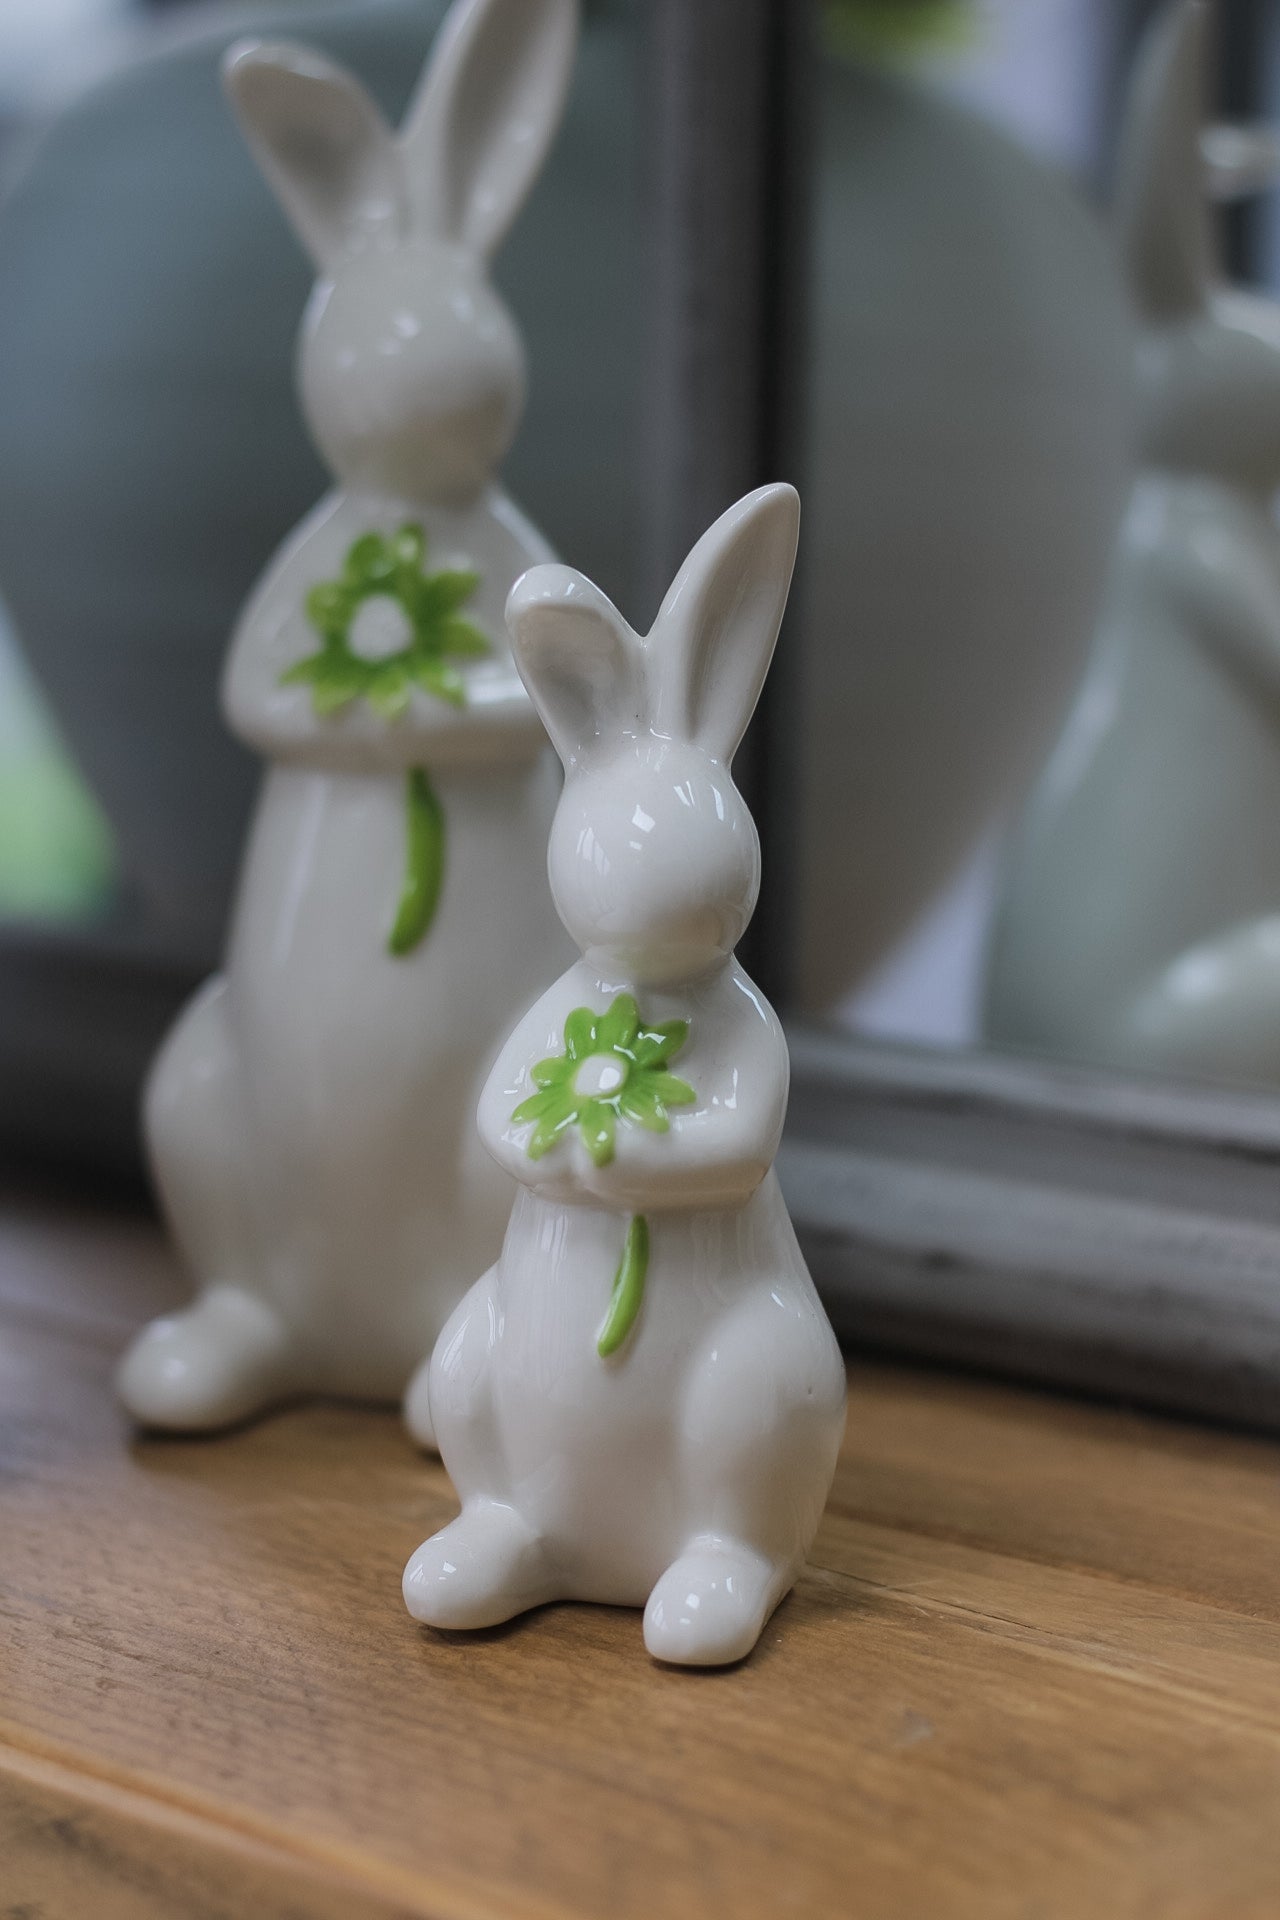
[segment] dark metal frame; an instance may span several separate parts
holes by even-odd
[[[652,0],[647,15],[646,75],[652,260],[649,593],[655,606],[690,547],[714,519],[745,492],[773,480],[800,478],[807,254],[814,15],[812,0]],[[734,771],[761,824],[766,882],[760,910],[742,950],[747,964],[773,998],[785,1001],[787,980],[785,852],[792,838],[787,761],[791,678],[785,643]],[[788,631],[796,633],[803,578],[795,587]]]

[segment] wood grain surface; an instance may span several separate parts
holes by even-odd
[[[1280,1448],[1269,1442],[941,1375],[856,1365],[845,1454],[810,1569],[743,1668],[704,1676],[658,1668],[644,1654],[638,1613],[560,1605],[488,1634],[446,1637],[415,1627],[399,1601],[399,1570],[412,1547],[455,1509],[444,1472],[416,1456],[391,1412],[332,1404],[298,1408],[220,1441],[135,1440],[112,1404],[109,1371],[133,1325],[183,1292],[155,1229],[132,1216],[12,1198],[0,1213],[0,1920],[438,1920],[825,1915],[871,1920],[1273,1920],[1280,1911]]]

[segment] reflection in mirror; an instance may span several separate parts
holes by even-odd
[[[0,604],[0,921],[32,925],[52,922],[68,927],[99,922],[115,898],[114,843],[103,814],[74,762],[25,661],[9,615]],[[12,161],[26,120],[74,39],[79,59],[94,58],[125,14],[124,0],[9,0],[0,13],[0,179]]]
[[[1035,774],[1082,667],[1130,470],[1130,320],[1105,234],[1060,165],[1091,169],[1100,134],[1114,12],[1087,0],[934,8],[939,33],[876,63],[837,33],[823,58],[816,166],[805,562],[807,633],[796,756],[799,936],[795,1002],[808,1013],[840,1015],[866,1032],[961,1042],[976,1037],[978,951],[991,889],[990,831]],[[862,8],[839,7],[842,26]]]
[[[62,744],[17,649],[16,641],[0,610],[0,918],[19,921],[94,921],[106,911],[113,896],[114,852],[111,835],[97,805]]]
[[[859,961],[839,1010],[857,1032],[927,1043],[982,1044],[1119,1071],[1254,1085],[1280,1082],[1269,1003],[1280,940],[1268,821],[1275,809],[1269,659],[1280,624],[1270,395],[1280,308],[1220,286],[1220,257],[1238,258],[1241,227],[1210,207],[1264,189],[1275,170],[1276,142],[1267,129],[1215,126],[1212,113],[1235,95],[1266,93],[1261,27],[1246,48],[1234,13],[1190,0],[1126,11],[1075,0],[1041,0],[1033,6],[934,9],[935,43],[916,46],[908,81],[917,90],[942,86],[1086,183],[1121,146],[1111,212],[1137,356],[1110,391],[1117,421],[1132,398],[1132,441],[1116,448],[1103,542],[1110,558],[1082,584],[1052,644],[1044,610],[1064,600],[1024,572],[1022,662],[1042,663],[1038,710],[999,655],[997,628],[1016,603],[1008,556],[988,556],[982,588],[969,583],[951,623],[973,675],[965,688],[918,647],[897,652],[910,689],[886,734],[903,783],[895,798],[926,815],[914,839],[899,825],[900,869],[888,879],[854,855],[867,910],[852,948]],[[851,201],[840,204],[838,128],[828,83],[821,189],[814,459],[824,520],[850,497],[838,487],[842,434],[833,426],[855,378],[829,344],[853,309],[837,278]],[[1018,321],[1060,403],[1088,409],[1090,368],[1053,358],[1052,331],[1032,305],[1031,229],[1005,225],[1026,295]],[[964,530],[964,506],[991,484],[1001,449],[972,436],[962,502],[950,501],[942,535],[915,522],[909,537],[927,572],[941,572],[933,548],[963,540],[974,563],[982,555]],[[1045,465],[1066,477],[1054,435],[1064,429],[1045,410],[1022,449],[1015,517],[987,491],[982,513],[1027,529]],[[833,536],[813,561],[816,608],[841,585],[858,602]],[[964,771],[978,734],[968,709],[985,687],[991,723],[979,774]],[[814,948],[827,912],[813,871],[805,897]],[[929,729],[929,693],[918,672],[947,689],[946,725]],[[1068,516],[1040,530],[1061,565],[1072,525]],[[964,620],[988,593],[989,627],[975,646]],[[808,1001],[824,1006],[834,981],[806,978]],[[1142,15],[1156,17],[1135,59],[1127,60]],[[1269,215],[1254,255],[1265,265],[1276,219]],[[910,758],[915,738],[930,746],[924,780]],[[1105,242],[1092,267],[1115,280]],[[1038,203],[1041,246],[1051,225],[1044,199]],[[891,777],[874,768],[875,791],[891,792]],[[878,715],[887,711],[883,689],[869,689]],[[1129,459],[1138,479],[1125,514]],[[1020,164],[1006,151],[1006,186]]]
[[[840,1331],[853,1338],[1235,1420],[1280,1424],[1280,1106],[1257,1082],[1280,1079],[1271,981],[1280,978],[1273,837],[1280,575],[1273,518],[1275,313],[1205,274],[1210,236],[1237,273],[1244,227],[1204,201],[1256,187],[1271,138],[1200,142],[1206,102],[1227,110],[1280,73],[1256,9],[1213,8],[1208,48],[1194,0],[1119,8],[1062,0],[992,3],[888,76],[827,62],[820,133],[808,511],[810,648],[802,786],[813,830],[803,852],[801,1004],[846,1025],[792,1024],[793,1100],[781,1175],[807,1256]],[[1114,148],[1136,30],[1154,14],[1127,136],[1128,259],[1145,262],[1134,299],[1106,221],[1089,213],[1087,190]],[[1066,860],[1050,834],[1089,787],[1094,812]],[[1117,952],[1143,963],[1125,976],[1140,1019],[1116,1023]],[[1271,195],[1257,253],[1273,281],[1280,196]],[[876,224],[865,208],[894,192],[912,217]],[[897,324],[876,329],[868,278]],[[1107,748],[1113,754],[1109,793],[1093,778]],[[1070,191],[1028,149],[1077,176]],[[966,116],[935,90],[963,88]],[[910,165],[926,149],[935,161],[923,181]],[[890,123],[912,134],[878,151]]]
[[[1175,0],[1154,23],[1140,54],[1125,116],[1114,220],[1138,321],[1139,470],[1119,538],[1089,670],[1009,852],[993,932],[987,1012],[993,1040],[1126,1071],[1170,1073],[1210,1080],[1280,1084],[1280,854],[1273,825],[1280,805],[1280,746],[1275,715],[1280,679],[1280,542],[1271,507],[1280,479],[1280,304],[1225,283],[1201,145],[1210,79],[1210,13],[1196,0]],[[1240,184],[1257,186],[1252,166]]]

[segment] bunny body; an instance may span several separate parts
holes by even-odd
[[[1179,0],[1160,21],[1141,66],[1126,129],[1121,201],[1122,239],[1143,324],[1137,363],[1143,466],[1122,526],[1097,647],[1066,728],[1033,798],[1008,867],[993,935],[986,1028],[997,1041],[1135,1069],[1280,1079],[1280,852],[1272,826],[1280,800],[1280,538],[1270,510],[1280,471],[1280,306],[1219,284],[1204,202],[1201,132],[1206,15],[1198,0]]]
[[[437,1441],[474,1517],[477,1501],[515,1509],[539,1542],[547,1596],[644,1606],[667,1570],[687,1555],[715,1567],[730,1551],[748,1562],[743,1612],[732,1613],[728,1658],[746,1651],[765,1615],[793,1582],[822,1513],[842,1426],[845,1375],[801,1253],[771,1163],[785,1105],[787,1058],[777,1020],[736,965],[694,994],[646,997],[651,1018],[690,1017],[691,1040],[679,1063],[700,1092],[697,1112],[672,1116],[673,1194],[664,1194],[661,1170],[625,1169],[615,1183],[599,1180],[589,1162],[517,1197],[500,1260],[464,1298],[438,1344],[426,1387]],[[604,1006],[620,988],[583,966],[572,969],[536,1007],[497,1069],[488,1114],[509,1111],[574,1006]],[[642,1209],[649,1226],[649,1277],[639,1320],[625,1354],[602,1362],[596,1347],[628,1216],[622,1197]],[[674,1659],[702,1644],[704,1622],[682,1624],[684,1594],[650,1637],[652,1649]],[[488,1126],[483,1141],[516,1174],[527,1178],[528,1163],[507,1127]],[[698,1177],[731,1206],[690,1205],[686,1142],[696,1134]],[[724,1104],[733,1096],[765,1118],[752,1140]],[[695,1577],[687,1564],[675,1585]]]
[[[499,1247],[511,1185],[473,1141],[474,1100],[506,1023],[565,943],[539,882],[547,829],[558,791],[555,763],[509,652],[501,616],[511,582],[550,549],[488,476],[518,417],[522,373],[517,336],[470,247],[385,212],[410,176],[401,154],[354,81],[303,50],[268,48],[233,56],[230,84],[269,173],[291,163],[299,133],[339,137],[330,164],[275,182],[327,269],[304,330],[300,380],[309,418],[341,482],[283,547],[245,609],[230,652],[223,697],[231,727],[270,761],[247,848],[224,971],[195,998],[158,1057],[146,1094],[146,1132],[159,1193],[202,1292],[193,1309],[148,1327],[125,1358],[118,1383],[127,1407],[150,1425],[217,1427],[299,1391],[396,1397],[475,1272]],[[522,23],[533,45],[509,46],[505,58],[549,61],[532,92],[544,143],[557,117],[573,43],[573,0],[522,10],[522,0],[463,0],[447,22],[404,139],[427,143],[442,167],[440,122],[481,54],[491,85],[501,77],[485,37]],[[482,181],[487,219],[519,197],[542,152],[526,120],[518,170]],[[326,710],[302,672],[317,662],[385,698],[345,695]],[[368,677],[423,637],[424,657],[396,683]],[[501,115],[480,151],[501,154]],[[336,641],[324,625],[334,603],[342,619]],[[344,165],[352,178],[333,204]]]
[[[548,859],[557,906],[584,953],[517,1026],[480,1099],[481,1140],[521,1186],[500,1257],[461,1303],[407,1397],[410,1427],[434,1433],[463,1504],[460,1518],[418,1550],[404,1576],[409,1610],[434,1626],[486,1626],[556,1596],[643,1606],[649,1651],[673,1662],[713,1665],[742,1658],[795,1578],[824,1507],[844,1423],[844,1371],[772,1170],[786,1108],[789,1060],[778,1019],[731,955],[758,886],[758,842],[726,768],[767,668],[794,556],[796,503],[790,488],[768,488],[740,503],[696,547],[645,642],[577,575],[541,568],[516,587],[508,614],[525,674],[569,769]],[[637,1221],[643,1228],[642,1296],[622,1338],[609,1339]],[[603,1125],[593,1099],[620,1084],[615,1122]],[[530,1099],[550,1115],[529,1129]]]

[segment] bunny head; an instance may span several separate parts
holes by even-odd
[[[1204,126],[1211,18],[1205,0],[1174,0],[1153,25],[1139,58],[1121,145],[1117,206],[1120,243],[1140,322],[1137,375],[1143,453],[1147,463],[1209,474],[1267,494],[1280,485],[1280,304],[1223,283],[1210,189],[1219,199],[1256,189],[1275,168],[1272,144],[1239,132],[1208,142]]]
[[[761,853],[754,822],[730,775],[731,761],[756,704],[771,659],[788,592],[798,537],[799,499],[792,487],[775,484],[744,497],[712,526],[686,559],[648,635],[638,636],[603,594],[580,574],[557,564],[532,568],[517,581],[507,603],[507,620],[519,669],[565,766],[566,780],[549,841],[548,866],[552,895],[567,930],[600,974],[660,988],[695,979],[728,958],[751,917],[758,890]]]
[[[356,79],[313,49],[289,44],[244,43],[230,51],[224,67],[225,85],[249,145],[320,272],[303,324],[298,368],[304,412],[318,448],[346,486],[416,501],[463,505],[482,489],[511,443],[524,400],[524,355],[513,320],[491,284],[487,266],[536,177],[562,112],[577,43],[577,0],[454,0],[398,136]]]

